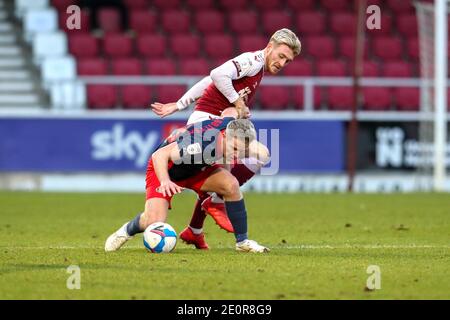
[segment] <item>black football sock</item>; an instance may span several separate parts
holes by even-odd
[[[231,223],[233,225],[236,241],[240,242],[248,238],[247,223],[247,214],[244,199],[237,201],[225,201],[226,210]]]

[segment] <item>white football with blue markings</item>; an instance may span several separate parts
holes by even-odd
[[[170,252],[175,248],[177,241],[177,235],[173,227],[167,223],[161,222],[157,222],[148,226],[144,232],[143,241],[145,246],[147,250],[153,253],[166,253]]]

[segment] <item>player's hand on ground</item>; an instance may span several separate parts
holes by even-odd
[[[162,118],[163,118],[172,114],[178,111],[178,107],[176,103],[177,102],[163,104],[158,102],[156,102],[151,104],[151,108],[153,112]]]
[[[169,197],[178,193],[181,193],[184,189],[173,182],[169,180],[165,181],[161,181],[161,183],[159,187],[158,187],[156,191],[163,194],[163,196],[169,196]]]

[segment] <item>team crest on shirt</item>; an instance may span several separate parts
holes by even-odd
[[[186,147],[186,153],[190,155],[193,155],[202,153],[202,149],[199,143],[193,143],[195,144],[191,144]]]

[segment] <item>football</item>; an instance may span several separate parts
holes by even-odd
[[[166,223],[162,222],[157,222],[148,226],[144,232],[143,239],[143,243],[147,250],[153,253],[166,253],[171,252],[175,248],[177,241],[177,236],[176,232],[172,226]]]

